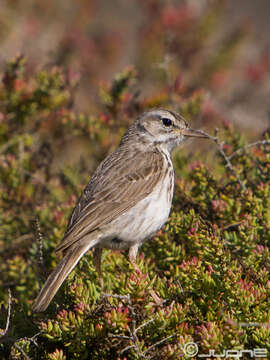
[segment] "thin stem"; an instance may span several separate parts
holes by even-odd
[[[177,333],[173,334],[157,342],[144,351],[143,354],[145,354],[152,350],[155,347],[163,343],[169,339],[177,335],[175,334]]]
[[[11,291],[12,290],[8,289],[8,311],[6,323],[5,331],[0,333],[2,334],[0,335],[5,336],[8,332],[9,327],[10,323],[11,309],[11,302],[12,300]]]
[[[236,156],[242,155],[246,150],[252,147],[263,145],[270,145],[270,140],[261,140],[248,144],[245,146],[241,148],[240,148],[231,154],[228,158],[230,160]]]
[[[204,135],[214,142],[216,145],[219,153],[222,157],[224,160],[226,164],[225,166],[227,167],[237,180],[237,181],[243,190],[246,191],[247,189],[245,185],[240,178],[234,169],[231,162],[229,157],[226,154],[224,150],[224,142],[220,142],[218,138],[218,129],[215,129],[215,136],[212,136],[208,134],[203,131],[198,131],[203,135]]]

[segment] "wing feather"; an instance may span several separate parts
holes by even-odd
[[[164,175],[162,171],[164,158],[159,152],[132,152],[132,154],[127,154],[125,150],[120,147],[103,161],[94,174],[91,180],[86,187],[73,212],[70,218],[66,233],[62,241],[58,246],[56,250],[65,250],[87,234],[109,223],[128,210],[150,193],[157,184],[162,176]]]

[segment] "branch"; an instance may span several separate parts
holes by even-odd
[[[6,335],[8,331],[10,322],[11,310],[11,303],[12,299],[11,295],[11,291],[12,290],[8,289],[8,314],[6,324],[4,335]]]
[[[129,340],[132,344],[129,345],[120,351],[120,355],[127,351],[133,349],[136,351],[138,358],[142,359],[146,359],[148,358],[146,354],[150,351],[155,347],[163,343],[176,335],[176,333],[165,338],[159,341],[152,345],[144,351],[142,352],[140,349],[140,344],[139,340],[137,336],[137,332],[147,325],[155,320],[154,318],[151,319],[145,322],[136,328],[135,327],[135,322],[131,325],[134,325],[132,331],[129,327],[129,331],[130,335],[129,336],[119,335],[110,334],[110,337],[117,338],[123,340]]]
[[[130,296],[129,294],[127,295],[110,294],[108,293],[102,293],[102,297],[107,298],[105,297],[109,297],[116,298],[122,300],[127,300],[129,304],[130,302]]]
[[[155,347],[163,343],[169,339],[177,335],[176,333],[173,334],[157,342],[144,351],[143,354],[146,354],[147,353]]]
[[[36,232],[38,243],[38,253],[39,257],[38,261],[40,265],[43,265],[43,240],[43,236],[41,232],[40,222],[39,221],[38,217],[36,217],[35,220],[35,224]]]
[[[264,145],[270,145],[270,140],[261,140],[248,144],[245,146],[237,150],[231,154],[228,158],[230,160],[236,156],[242,155],[248,149],[255,146]]]
[[[0,334],[2,337],[0,340],[1,343],[2,341],[2,339],[7,335],[9,327],[10,322],[11,310],[11,302],[12,298],[11,297],[11,292],[9,288],[8,291],[8,312],[7,316],[6,325],[4,332],[0,330]]]
[[[218,129],[216,129],[215,132],[215,136],[212,136],[200,130],[199,132],[203,135],[204,135],[214,142],[216,145],[219,153],[224,160],[226,164],[225,166],[227,167],[237,180],[237,181],[243,190],[246,191],[247,189],[245,185],[240,178],[234,169],[230,160],[230,157],[227,156],[224,150],[224,142],[220,142],[217,135],[218,135]]]
[[[150,323],[154,321],[154,319],[153,318],[147,321],[136,328],[136,322],[135,317],[136,315],[133,307],[132,306],[131,302],[129,300],[129,307],[132,314],[133,315],[132,326],[128,328],[129,334],[129,335],[130,336],[109,334],[110,337],[119,339],[124,340],[128,340],[131,344],[128,345],[120,351],[120,355],[127,351],[133,349],[135,350],[137,355],[139,359],[147,359],[146,355],[145,355],[148,350],[148,348],[146,351],[142,352],[140,349],[140,342],[137,333],[139,330],[146,326]]]
[[[15,341],[13,345],[18,351],[20,351],[22,355],[23,355],[26,360],[31,360],[21,347],[17,344],[16,343]]]
[[[135,329],[134,334],[135,334],[142,328],[146,326],[150,323],[154,321],[156,319],[153,318],[149,320],[140,325],[139,327]]]

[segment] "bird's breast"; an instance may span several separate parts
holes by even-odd
[[[115,230],[113,237],[119,239],[117,248],[129,248],[134,243],[141,243],[152,237],[165,223],[167,220],[170,212],[174,186],[174,174],[171,162],[164,172],[160,182],[158,183],[150,194],[140,201],[133,207],[124,213],[112,223]],[[115,248],[115,244],[108,243],[106,247]]]

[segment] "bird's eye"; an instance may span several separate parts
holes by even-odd
[[[168,127],[172,125],[172,120],[168,118],[162,118],[162,121],[165,126]]]

